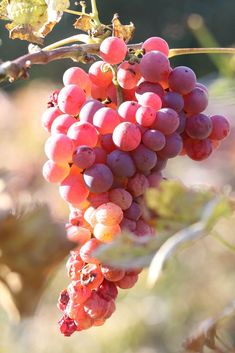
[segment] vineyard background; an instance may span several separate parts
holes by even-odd
[[[212,238],[208,237],[185,249],[171,260],[159,281],[153,289],[146,288],[146,270],[137,285],[131,290],[120,295],[118,309],[110,320],[104,326],[80,333],[69,339],[60,336],[56,323],[60,315],[55,306],[59,290],[68,284],[63,262],[50,280],[34,317],[22,320],[20,324],[8,316],[4,310],[0,309],[0,353],[22,353],[28,351],[35,353],[63,352],[130,353],[181,352],[183,341],[202,320],[217,314],[230,302],[234,299],[235,286],[234,277],[235,258],[233,253]],[[11,205],[7,189],[15,199],[19,196],[25,200],[48,203],[54,219],[62,222],[66,220],[68,209],[58,195],[57,186],[48,185],[41,176],[41,167],[45,160],[43,146],[47,135],[41,127],[40,116],[45,107],[49,93],[60,85],[63,71],[72,64],[67,61],[32,68],[30,81],[18,81],[14,84],[0,83],[0,170],[8,171],[0,174],[0,209]],[[133,21],[137,29],[134,41],[139,42],[152,35],[159,35],[164,37],[172,47],[186,47],[211,46],[210,42],[198,42],[197,35],[199,30],[209,30],[215,40],[223,47],[234,45],[235,4],[233,0],[219,1],[148,1],[147,5],[141,0],[133,2],[103,0],[100,4],[101,18],[108,23],[112,14],[118,12],[123,22]],[[234,130],[235,112],[235,85],[234,81],[235,65],[235,57],[220,59],[216,66],[208,56],[184,56],[173,59],[175,63],[191,66],[200,78],[210,89],[210,103],[207,113],[221,113],[228,117],[233,127],[231,135],[219,150],[208,161],[196,163],[184,157],[180,157],[170,163],[165,173],[166,177],[180,179],[188,185],[204,184],[222,188],[229,184],[234,190],[235,184]],[[4,61],[25,53],[28,45],[24,42],[8,40],[3,21],[0,25],[0,37],[2,41],[0,48],[0,58]],[[65,14],[61,24],[46,38],[46,44],[75,33],[71,25],[74,16]],[[223,328],[220,333],[224,340],[235,348],[235,320],[230,320]],[[234,230],[224,228],[224,237],[234,245]],[[199,27],[196,31],[189,28],[188,23],[189,18],[194,19]],[[199,13],[202,17],[192,17],[192,13]],[[206,26],[200,28],[201,18]]]

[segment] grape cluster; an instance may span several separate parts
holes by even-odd
[[[169,49],[168,44],[162,38],[152,37],[145,41],[140,52],[128,51],[124,41],[116,37],[109,37],[102,42],[99,55],[101,59],[90,66],[88,73],[78,67],[72,67],[65,72],[63,78],[64,87],[52,93],[48,106],[42,117],[42,124],[51,135],[45,143],[45,150],[48,160],[43,167],[43,175],[47,181],[59,184],[59,194],[69,204],[70,210],[69,221],[66,227],[68,239],[76,243],[76,248],[72,252],[67,264],[68,275],[71,281],[67,288],[61,292],[57,306],[64,314],[59,323],[61,332],[67,336],[90,327],[102,325],[114,312],[118,288],[126,289],[132,287],[136,282],[141,269],[131,270],[116,269],[102,263],[92,254],[101,244],[113,242],[117,238],[122,230],[127,229],[137,237],[156,234],[147,221],[143,195],[147,187],[157,187],[163,178],[161,172],[165,167],[168,159],[181,155],[188,155],[192,160],[200,161],[208,157],[212,152],[228,134],[230,129],[228,121],[221,115],[209,116],[203,113],[208,104],[208,92],[205,86],[197,82],[196,75],[190,68],[183,66],[172,68],[168,59]]]

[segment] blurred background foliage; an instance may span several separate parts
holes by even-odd
[[[147,288],[146,271],[134,289],[120,293],[116,312],[104,326],[77,334],[68,339],[61,336],[56,323],[59,316],[56,306],[58,294],[68,283],[63,262],[51,278],[35,315],[18,323],[11,321],[4,310],[0,310],[0,353],[49,353],[53,352],[62,353],[84,352],[91,353],[166,353],[183,352],[182,342],[200,322],[219,313],[234,299],[235,287],[234,275],[235,255],[210,236],[181,252],[170,261],[159,281],[153,289]],[[6,207],[8,200],[8,192],[15,201],[19,197],[35,202],[48,204],[54,220],[66,222],[68,211],[67,207],[59,197],[57,187],[46,183],[41,176],[41,167],[45,159],[43,147],[47,134],[41,129],[40,116],[45,109],[48,95],[52,90],[61,86],[61,80],[64,70],[72,65],[72,61],[62,61],[43,66],[34,66],[30,73],[30,81],[18,81],[13,84],[0,83],[0,170],[7,170],[7,174],[0,181],[0,209]],[[97,0],[101,19],[105,22],[109,23],[114,13],[118,12],[123,23],[134,22],[136,27],[135,44],[153,35],[163,36],[169,43],[171,48],[186,47],[211,46],[211,39],[223,47],[235,46],[235,0],[150,0],[146,1],[136,0]],[[179,157],[170,162],[165,174],[167,178],[181,179],[186,185],[205,184],[217,189],[230,185],[233,193],[235,185],[235,147],[234,143],[235,131],[235,87],[233,74],[235,63],[234,57],[221,57],[215,61],[205,55],[175,57],[172,61],[173,65],[187,65],[193,68],[200,80],[210,88],[210,103],[206,112],[210,114],[223,114],[228,117],[233,127],[230,137],[206,162],[194,163],[186,157]],[[8,39],[8,31],[4,28],[5,22],[0,22],[0,37],[2,41],[0,48],[0,59],[4,61],[26,54],[28,43],[17,40],[13,41]],[[46,39],[45,45],[76,33],[72,25],[75,19],[72,15],[65,14],[61,22]],[[218,333],[230,347],[235,347],[235,320],[230,320]],[[225,228],[224,233],[227,240],[234,244],[234,230]],[[223,351],[235,352],[235,349],[227,350],[222,346]],[[71,0],[71,8],[77,8]]]

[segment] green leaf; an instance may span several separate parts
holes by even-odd
[[[69,0],[13,0],[9,1],[3,0],[0,4],[0,19],[8,20],[12,22],[6,25],[6,27],[9,31],[11,39],[17,39],[25,40],[39,44],[43,44],[43,38],[52,30],[56,23],[60,21],[64,10],[69,7]]]

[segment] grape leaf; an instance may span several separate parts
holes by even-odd
[[[42,44],[43,40],[61,18],[65,9],[69,7],[69,0],[12,0],[10,1],[2,0],[0,4],[0,19],[12,21],[5,26],[9,31],[10,38],[16,39],[26,40],[33,43]]]
[[[133,23],[132,22],[128,25],[122,25],[119,19],[119,18],[118,14],[115,14],[112,20],[113,30],[112,36],[116,36],[124,40],[124,41],[128,43],[133,37],[135,31],[135,27]]]

